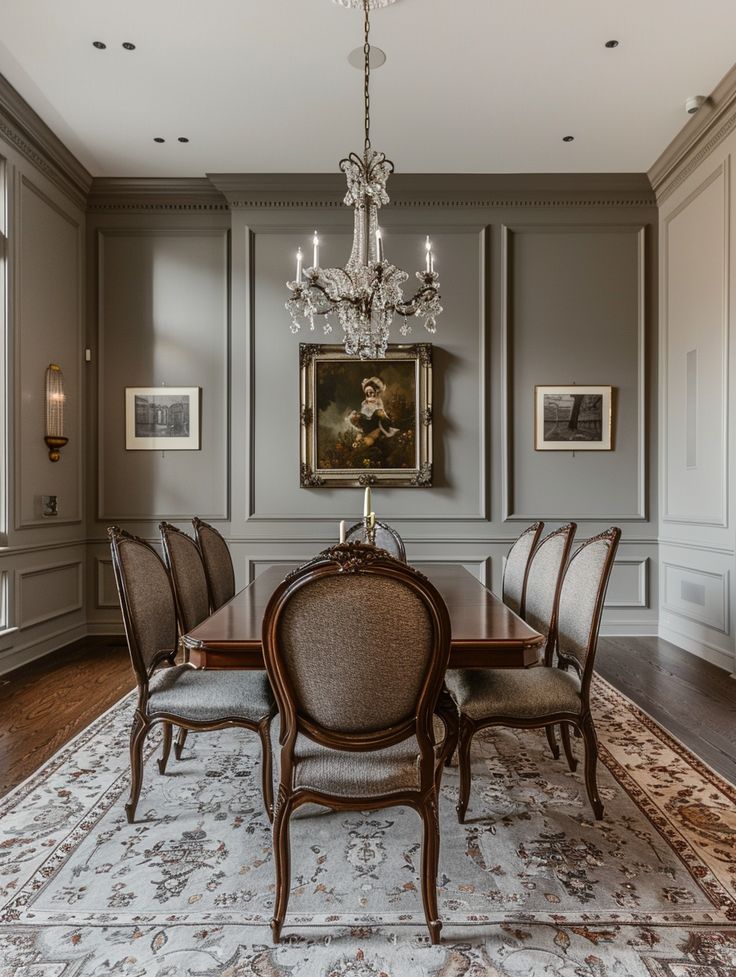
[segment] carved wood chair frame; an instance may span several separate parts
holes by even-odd
[[[130,795],[125,807],[128,822],[133,824],[142,784],[144,743],[149,732],[160,723],[163,728],[163,749],[158,764],[160,774],[164,774],[171,747],[171,726],[176,725],[186,730],[205,731],[234,727],[247,728],[259,734],[262,750],[262,787],[264,803],[268,816],[272,817],[273,797],[270,725],[276,707],[256,722],[240,716],[224,716],[208,721],[193,721],[170,712],[150,712],[149,707],[149,685],[151,677],[159,667],[174,666],[177,649],[176,636],[176,603],[170,575],[162,559],[148,542],[113,525],[107,531],[110,541],[113,567],[128,645],[138,688],[138,700],[132,725],[130,741],[131,779]],[[147,667],[140,647],[137,624],[132,616],[121,548],[125,544],[145,547],[158,561],[171,591],[173,626],[172,631],[173,647],[160,650]]]
[[[200,518],[195,516],[192,520],[192,524],[194,531],[196,541],[202,555],[207,582],[210,600],[210,608],[211,612],[218,610],[220,605],[216,605],[214,595],[213,576],[205,554],[206,550],[203,545],[202,538],[203,532],[210,532],[219,538],[222,542],[229,554],[229,548],[227,542],[220,532],[214,527]]]
[[[275,806],[273,827],[277,890],[276,904],[271,925],[274,942],[279,941],[288,902],[290,883],[289,820],[294,810],[306,803],[315,803],[337,810],[360,810],[408,805],[419,813],[424,827],[421,881],[423,904],[432,943],[439,943],[442,924],[438,916],[436,882],[439,852],[438,789],[443,761],[434,741],[433,716],[449,659],[450,647],[450,620],[443,598],[429,580],[417,571],[379,549],[360,543],[345,543],[332,548],[288,576],[273,594],[265,612],[263,624],[264,659],[280,712],[280,775]],[[384,576],[403,583],[423,602],[432,621],[434,636],[430,659],[414,713],[401,724],[371,732],[343,733],[325,728],[299,712],[297,698],[279,647],[278,634],[280,619],[292,596],[310,582],[347,573]],[[360,797],[347,797],[292,785],[295,743],[299,734],[331,749],[360,752],[383,749],[415,736],[420,749],[419,789]]]
[[[590,689],[604,599],[621,532],[617,527],[612,527],[604,532],[583,542],[574,553],[560,579],[555,599],[553,650],[557,651],[558,664],[553,666],[549,642],[545,659],[545,667],[574,668],[581,680],[580,696],[582,704],[580,713],[559,712],[538,717],[523,718],[496,714],[474,720],[461,711],[458,750],[460,786],[457,808],[458,820],[464,822],[469,800],[471,782],[470,749],[473,736],[481,729],[493,726],[523,729],[552,728],[552,735],[548,734],[549,745],[557,747],[554,738],[554,725],[560,725],[567,758],[572,771],[578,766],[572,755],[568,729],[572,728],[582,737],[585,754],[585,781],[587,794],[596,819],[601,820],[605,810],[598,791],[596,773],[598,749],[596,732],[590,708]],[[585,655],[585,662],[582,668],[575,657],[560,653],[558,645],[558,622],[559,602],[565,576],[577,557],[589,546],[600,541],[608,542],[608,551],[600,575],[591,621]]]

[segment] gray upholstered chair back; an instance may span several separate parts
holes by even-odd
[[[169,524],[164,522],[159,525],[165,561],[170,571],[176,602],[180,630],[182,634],[189,632],[209,615],[209,591],[201,553],[197,544],[193,538]]]
[[[524,612],[524,596],[527,571],[531,554],[541,535],[544,526],[544,522],[538,522],[531,525],[520,535],[511,548],[507,556],[503,575],[502,594],[504,603],[515,612],[523,616]]]
[[[175,655],[177,644],[177,622],[174,596],[168,572],[162,560],[148,543],[116,527],[109,527],[108,532],[111,542],[112,560],[130,653],[139,684],[145,684],[149,675],[158,662]]]
[[[377,521],[375,528],[375,546],[383,549],[399,560],[406,562],[406,553],[403,541],[399,533],[388,524]],[[364,522],[362,521],[351,526],[346,533],[346,541],[369,543],[369,534]]]
[[[571,558],[563,578],[560,593],[557,623],[557,652],[562,664],[571,663],[588,677],[592,670],[605,593],[621,533],[618,528],[613,527],[602,534],[583,543]]]
[[[416,733],[423,744],[430,745],[433,712],[449,657],[450,623],[445,603],[432,584],[417,571],[371,547],[344,543],[292,574],[274,594],[264,616],[263,638],[266,663],[282,717],[283,728],[288,729],[290,717],[316,739],[353,738],[350,749],[368,749],[367,741],[396,734],[394,742]]]
[[[235,579],[231,555],[226,541],[216,529],[205,522],[195,517],[192,521],[194,527],[196,539],[202,554],[209,590],[211,608],[213,612],[229,601],[235,595]]]
[[[552,628],[563,572],[568,559],[576,528],[576,523],[571,523],[550,534],[540,541],[532,553],[527,574],[525,597],[525,620],[536,630],[548,637]]]

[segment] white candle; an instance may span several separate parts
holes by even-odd
[[[375,512],[371,511],[369,517],[369,529],[371,530],[375,529],[376,519]]]
[[[431,266],[432,258],[431,249],[432,247],[429,235],[428,237],[427,235],[425,249],[426,247],[426,271],[430,273],[432,269]]]
[[[371,511],[371,491],[370,487],[366,487],[365,491],[364,500],[364,512],[363,514],[365,519],[368,519]]]
[[[434,273],[434,257],[433,253],[430,253],[430,271]]]
[[[341,520],[339,526],[339,541],[341,544],[346,542],[346,524],[345,520]]]
[[[379,263],[383,262],[383,255],[382,234],[380,229],[376,229],[376,246],[377,260]]]
[[[296,279],[298,284],[302,284],[302,276],[303,254],[301,247],[299,247],[297,254],[297,266]]]
[[[313,267],[318,269],[319,265],[319,239],[317,231],[315,229],[313,240]]]

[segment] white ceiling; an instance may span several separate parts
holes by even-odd
[[[343,155],[362,148],[362,77],[345,59],[361,41],[361,13],[321,0],[4,0],[0,4],[0,70],[94,176],[201,176],[208,172],[332,172]],[[736,1],[720,0],[546,0],[401,0],[372,14],[372,41],[386,51],[389,61],[374,74],[372,89],[373,143],[404,172],[637,172],[646,171],[687,119],[683,104],[688,95],[708,94],[733,63],[736,32]],[[603,46],[610,37],[622,42],[612,51]],[[133,53],[122,50],[123,40],[138,45]],[[106,41],[106,51],[93,49],[92,40]]]

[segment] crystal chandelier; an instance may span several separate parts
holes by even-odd
[[[394,170],[394,164],[370,145],[370,77],[369,8],[372,0],[362,0],[364,15],[364,148],[362,156],[352,153],[339,164],[347,179],[348,190],[343,203],[354,208],[354,234],[351,254],[345,268],[319,268],[319,238],[315,230],[312,266],[305,269],[302,248],[297,253],[296,280],[286,283],[291,295],[286,304],[292,320],[291,329],[294,334],[306,323],[314,331],[316,315],[323,317],[325,334],[332,332],[330,316],[336,316],[343,330],[346,354],[364,359],[379,358],[385,355],[389,339],[389,329],[395,315],[402,317],[401,335],[405,336],[412,330],[407,319],[419,317],[430,334],[436,331],[436,320],[441,312],[438,275],[435,271],[430,237],[426,238],[426,267],[415,274],[421,285],[413,297],[405,300],[402,287],[410,276],[385,259],[381,232],[378,222],[378,211],[389,199],[386,188],[388,178]]]

